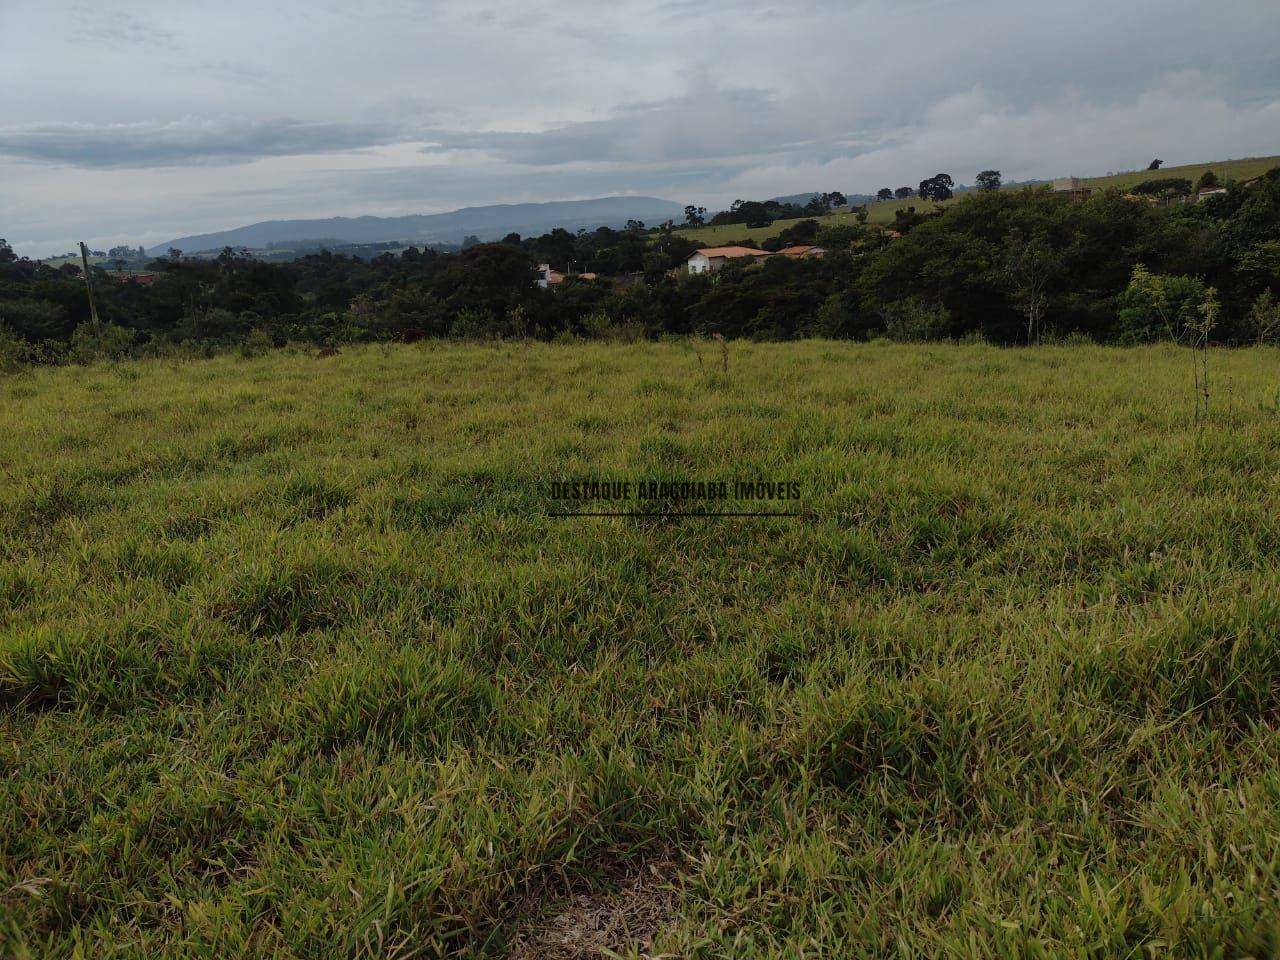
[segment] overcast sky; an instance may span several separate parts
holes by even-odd
[[[1010,180],[1133,169],[1157,156],[1169,163],[1280,153],[1280,3],[1275,0],[1070,0],[652,0],[487,2],[483,0],[222,0],[216,4],[181,0],[0,0],[0,233],[33,257],[68,250],[74,242],[152,244],[179,235],[280,218],[437,212],[474,204],[646,194],[718,208],[732,200],[822,189],[865,192],[912,183],[943,170],[967,184],[981,168],[996,167]]]

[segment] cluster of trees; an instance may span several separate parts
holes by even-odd
[[[845,206],[848,202],[846,196],[838,191],[817,193],[804,205],[774,200],[754,201],[735,200],[727,210],[716,213],[709,221],[711,225],[741,224],[751,228],[769,227],[775,220],[792,219],[824,215],[839,207]],[[686,219],[690,225],[701,225],[704,221],[705,209],[686,207]],[[691,211],[695,214],[696,221],[689,216]]]
[[[975,331],[997,342],[1024,342],[1042,337],[1081,333],[1103,342],[1138,342],[1180,335],[1207,308],[1215,317],[1214,339],[1223,342],[1252,342],[1269,323],[1271,305],[1280,293],[1280,168],[1248,185],[1235,185],[1201,203],[1160,207],[1127,199],[1117,190],[1103,192],[1080,204],[1044,190],[978,192],[967,201],[917,218],[904,229],[905,236],[870,258],[857,281],[862,308],[882,311],[886,330],[916,330],[923,336],[961,336]]]
[[[573,233],[560,227],[538,237],[522,238],[517,234],[509,234],[500,242],[527,252],[534,263],[546,263],[571,273],[594,273],[605,276],[643,273],[651,279],[684,262],[698,245],[675,233],[673,223],[667,222],[654,229],[647,229],[643,222],[631,220],[623,231],[607,227]]]
[[[876,194],[877,200],[906,199],[917,195],[921,198],[938,201],[951,199],[954,195],[955,184],[951,175],[940,173],[933,177],[923,180],[916,189],[904,186],[895,190],[887,187],[881,188]],[[1002,182],[1001,173],[997,170],[983,170],[976,175],[975,184],[977,189],[992,191],[1000,189]]]
[[[1139,195],[1158,196],[1183,196],[1192,193],[1192,183],[1190,179],[1182,178],[1164,178],[1147,180],[1133,187],[1131,192]]]
[[[551,232],[531,239],[514,236],[449,253],[412,249],[365,258],[320,252],[286,263],[265,262],[227,251],[213,260],[172,255],[149,262],[156,282],[142,285],[97,268],[97,306],[109,335],[90,339],[85,285],[76,265],[55,268],[19,257],[0,240],[0,362],[191,345],[415,339],[452,336],[655,336],[693,332],[762,338],[890,336],[905,339],[982,337],[1005,344],[1079,333],[1104,342],[1137,342],[1180,335],[1192,320],[1212,314],[1216,342],[1254,342],[1280,333],[1280,168],[1247,185],[1231,184],[1202,203],[1163,207],[1129,199],[1116,189],[1076,203],[1047,189],[975,191],[966,202],[927,211],[899,210],[896,240],[880,228],[808,218],[763,243],[768,250],[799,242],[818,242],[829,251],[823,259],[770,258],[757,265],[730,265],[717,274],[689,276],[675,270],[695,247],[671,228]],[[572,280],[548,290],[533,283],[539,261],[600,274],[600,280]]]

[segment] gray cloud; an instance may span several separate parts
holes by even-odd
[[[72,38],[82,43],[92,45],[107,45],[123,47],[147,47],[157,49],[169,49],[178,45],[178,39],[175,34],[122,10],[105,10],[86,4],[77,4],[72,10],[68,23]]]
[[[704,85],[699,91],[680,98],[622,105],[609,118],[560,125],[543,132],[433,132],[431,140],[446,148],[483,150],[510,162],[537,166],[595,161],[661,163],[733,156],[770,155],[801,148],[813,140],[814,124],[804,116],[790,112],[767,91],[748,89],[719,90]]]
[[[115,124],[53,123],[0,128],[0,155],[93,168],[144,168],[179,165],[245,162],[263,157],[332,153],[409,140],[404,130],[380,123],[303,123],[288,119],[240,120],[183,120],[161,123],[149,122]]]
[[[34,250],[80,236],[131,240],[205,232],[266,218],[431,212],[472,204],[639,192],[713,206],[743,197],[828,189],[863,192],[948,170],[963,182],[988,165],[1017,178],[1103,172],[1161,158],[1173,162],[1280,152],[1280,5],[1271,0],[1079,0],[1069,7],[1013,0],[645,0],[371,0],[359,5],[333,0],[225,0],[216,6],[157,0],[120,0],[108,14],[77,0],[0,0],[0,88],[10,92],[0,133],[0,231]]]

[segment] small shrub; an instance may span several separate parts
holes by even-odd
[[[1266,290],[1253,302],[1248,315],[1248,327],[1259,345],[1273,341],[1280,330],[1280,305],[1273,296],[1270,290]]]
[[[5,325],[0,324],[0,373],[9,373],[18,371],[28,359],[29,345]]]
[[[486,339],[492,336],[494,323],[493,317],[489,312],[470,307],[465,307],[456,315],[449,331],[451,338],[465,340],[473,340]]]
[[[951,330],[951,313],[943,304],[929,304],[916,296],[890,305],[886,310],[886,333],[890,339],[903,342],[909,342],[947,339]]]
[[[247,336],[240,346],[240,352],[242,356],[248,358],[262,355],[275,347],[274,339],[265,331],[255,327]]]
[[[620,343],[632,343],[641,341],[646,337],[643,325],[637,322],[616,321],[602,311],[597,311],[586,316],[581,322],[583,335],[589,339]]]
[[[102,360],[116,360],[124,358],[129,355],[135,338],[133,331],[110,323],[103,327],[101,334],[97,333],[90,324],[82,324],[77,327],[72,336],[68,356],[72,362],[85,364]]]

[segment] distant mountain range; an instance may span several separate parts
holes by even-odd
[[[459,243],[471,235],[483,241],[497,240],[512,232],[537,236],[559,226],[571,231],[607,226],[620,227],[633,218],[652,226],[669,219],[684,220],[684,206],[664,199],[640,196],[618,196],[586,200],[467,207],[447,213],[420,215],[266,221],[223,231],[177,238],[148,248],[155,254],[176,247],[189,255],[228,247],[258,249],[308,241],[340,241],[348,243],[373,243],[387,241],[411,241],[421,243]]]

